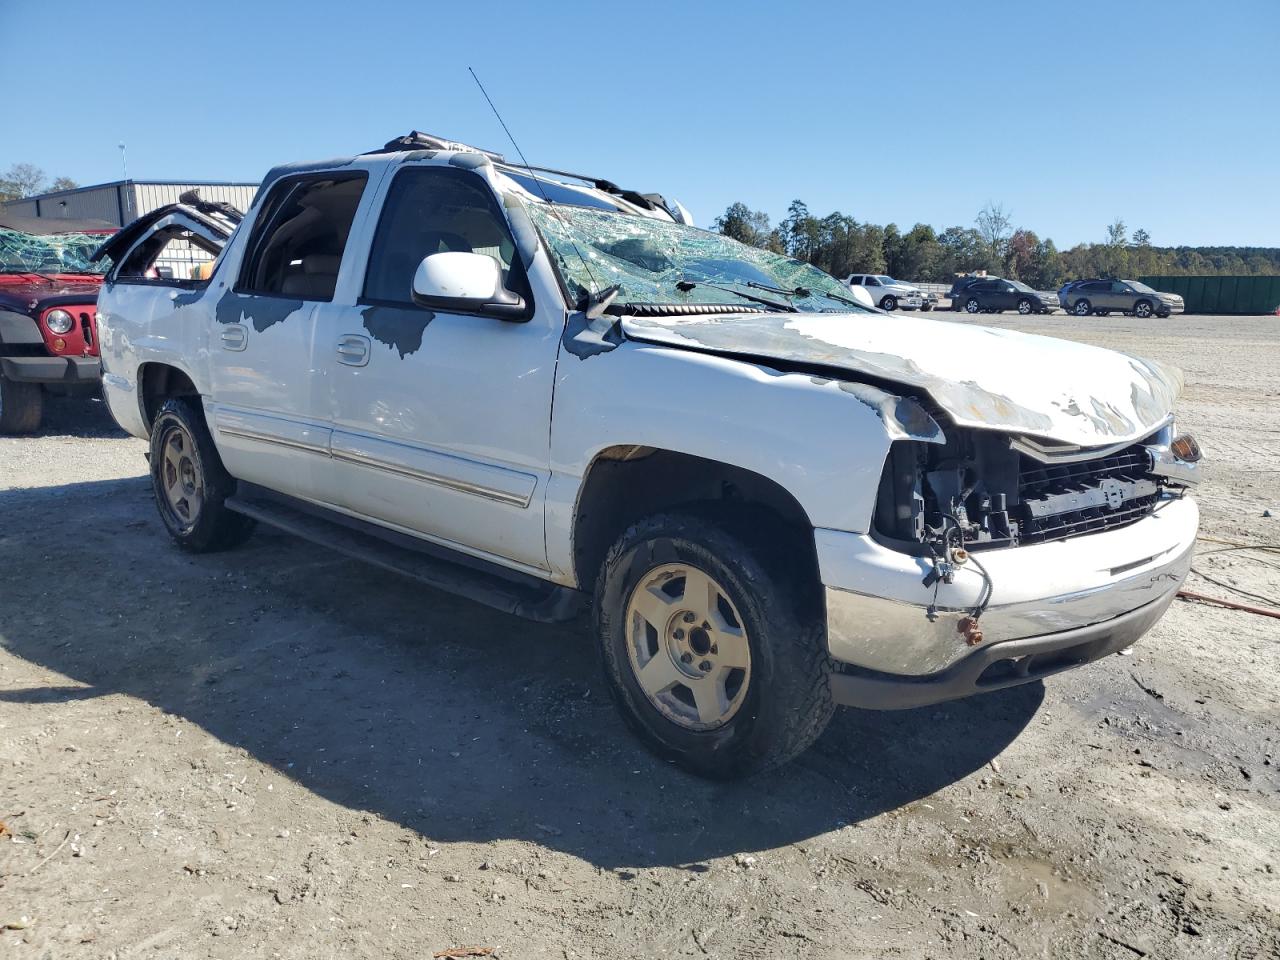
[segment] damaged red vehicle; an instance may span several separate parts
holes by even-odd
[[[98,393],[101,376],[96,326],[96,302],[103,275],[110,265],[104,262],[90,263],[89,256],[116,228],[108,222],[21,218],[0,214],[0,434],[27,433],[40,428],[45,394],[92,395]]]

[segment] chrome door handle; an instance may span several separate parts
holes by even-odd
[[[231,324],[223,327],[220,333],[220,338],[223,348],[232,351],[243,351],[247,344],[247,330],[242,324]]]
[[[345,335],[339,338],[337,347],[338,361],[346,365],[355,366],[362,366],[367,365],[369,358],[370,341],[367,337],[356,335]]]

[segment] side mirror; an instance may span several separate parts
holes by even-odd
[[[502,284],[501,270],[496,260],[486,255],[467,252],[442,252],[427,256],[420,262],[413,279],[412,300],[420,306],[441,310],[485,314],[508,320],[526,320],[527,306],[522,297],[506,289]]]
[[[1014,293],[1016,289],[1011,286],[1008,286],[1005,290],[1006,293]]]

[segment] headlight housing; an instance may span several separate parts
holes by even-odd
[[[63,335],[71,331],[74,325],[74,319],[68,311],[60,309],[56,309],[49,312],[45,318],[45,323],[49,330],[55,334]]]

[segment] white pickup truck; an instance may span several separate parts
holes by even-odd
[[[418,135],[353,158],[273,168],[241,223],[195,198],[137,220],[98,252],[113,261],[97,305],[105,392],[115,418],[130,433],[148,440],[157,509],[176,543],[195,553],[235,546],[265,522],[524,617],[571,620],[590,609],[608,683],[627,721],[656,752],[706,776],[733,777],[772,767],[798,754],[822,732],[836,704],[903,709],[1036,680],[1130,646],[1166,611],[1190,565],[1199,515],[1185,488],[1197,480],[1198,447],[1174,429],[1175,369],[1090,346],[964,324],[885,315],[853,304],[843,284],[810,266],[691,227],[680,205],[598,180],[513,165],[499,155]],[[193,243],[218,256],[207,280],[158,279],[150,266],[169,242]]]

